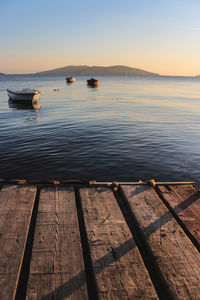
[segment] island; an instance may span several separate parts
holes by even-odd
[[[106,66],[89,66],[85,65],[77,66],[69,65],[71,66],[67,66],[50,70],[35,73],[38,75],[63,75],[69,74],[78,75],[89,75],[93,74],[98,75],[132,75],[151,76],[160,76],[159,74],[146,71],[141,69],[129,67],[127,66],[119,65],[104,67]]]

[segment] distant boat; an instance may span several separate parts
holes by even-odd
[[[19,90],[19,91],[8,89],[7,90],[8,95],[10,100],[18,102],[28,103],[26,102],[30,103],[34,100],[37,100],[40,94],[40,91],[33,89],[26,88],[26,89]]]
[[[99,80],[92,78],[88,80],[87,79],[87,84],[91,86],[98,86],[99,84]]]
[[[76,82],[74,81],[76,80],[75,77],[69,76],[71,77],[66,77],[67,84],[68,83]]]

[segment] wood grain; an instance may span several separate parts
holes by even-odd
[[[30,223],[33,208],[35,199],[36,191],[35,187],[4,186],[0,193],[0,299],[14,299],[16,292],[20,272],[27,239]]]
[[[200,254],[190,241],[174,218],[160,200],[152,187],[139,185],[141,186],[121,186],[124,195],[134,215],[137,220],[138,226],[142,235],[154,257],[154,262],[158,267],[164,279],[170,295],[171,295],[171,299],[199,299],[200,291]]]
[[[93,266],[97,282],[99,295],[99,299],[157,299],[157,295],[134,240],[113,194],[110,188],[106,187],[93,187],[89,188],[80,188],[80,194],[88,240],[91,252]]]
[[[30,270],[26,299],[88,299],[83,259],[81,246],[79,229],[74,192],[72,188],[54,187],[56,188],[46,188],[42,189],[40,194],[38,212],[35,231]]]
[[[196,241],[200,248],[200,192],[192,185],[170,185],[166,187],[161,185],[157,187],[159,192],[167,202],[186,227]]]

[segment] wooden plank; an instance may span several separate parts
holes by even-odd
[[[166,187],[161,185],[157,187],[159,192],[167,203],[172,208],[175,213],[180,219],[197,243],[200,248],[200,192],[194,186],[190,185],[171,185]]]
[[[30,269],[30,274],[28,284],[26,299],[88,299],[86,282],[80,237],[78,219],[77,215],[75,197],[73,188],[51,187],[41,190],[35,232],[32,254]]]
[[[80,188],[80,194],[88,240],[91,252],[93,268],[95,273],[98,287],[99,299],[157,299],[157,295],[134,240],[115,198],[111,190],[107,187],[92,187],[90,188]]]
[[[198,299],[200,292],[200,254],[190,241],[174,218],[159,198],[152,187],[139,185],[141,186],[122,186],[122,191],[138,223],[139,228],[143,237],[151,251],[154,258],[154,262],[158,267],[165,281],[166,287],[167,287],[172,299]]]
[[[36,188],[32,187],[6,186],[2,188],[0,195],[0,299],[14,299],[16,292],[20,272],[24,253],[28,234],[31,217],[35,199],[36,192]]]

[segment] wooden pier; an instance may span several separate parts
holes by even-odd
[[[187,299],[200,299],[200,192],[194,183],[155,183],[154,181],[133,183],[98,183],[94,181],[89,183],[69,182],[11,181],[7,182],[2,180],[0,194],[0,299],[38,299],[42,300],[59,299]]]

